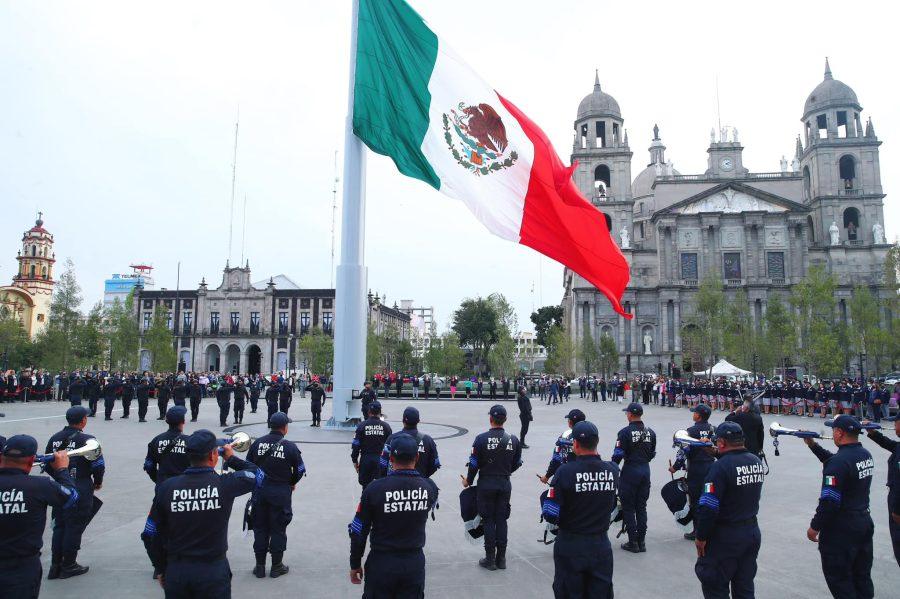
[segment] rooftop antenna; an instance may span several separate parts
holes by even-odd
[[[229,231],[228,240],[228,255],[229,263],[232,256],[233,222],[233,217],[235,194],[236,167],[238,140],[239,126],[239,107],[238,105],[237,117],[235,125],[235,135],[233,155],[233,162],[231,194],[230,209]]]
[[[245,252],[246,226],[246,219],[247,197],[246,192],[244,195],[243,211],[242,224],[242,231],[241,254],[241,264],[244,264]]]
[[[338,151],[335,149],[334,158],[334,170],[333,193],[332,215],[331,232],[331,251],[330,288],[334,290],[334,275],[335,271],[334,267],[335,253],[335,226],[336,220],[337,198],[338,184],[340,180],[337,173],[338,165]]]

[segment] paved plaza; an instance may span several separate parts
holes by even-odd
[[[616,431],[626,423],[619,403],[591,403],[574,397],[563,406],[547,406],[535,400],[534,420],[527,441],[531,448],[523,452],[525,464],[514,476],[507,571],[488,572],[476,566],[483,549],[465,541],[458,505],[460,481],[474,435],[487,427],[488,401],[385,401],[384,410],[396,431],[404,405],[414,404],[421,410],[423,430],[436,438],[443,467],[434,477],[442,492],[437,519],[428,523],[426,596],[444,598],[513,597],[517,599],[552,597],[553,548],[537,542],[542,535],[537,497],[544,488],[534,475],[545,471],[555,439],[565,426],[563,417],[569,407],[582,408],[601,431],[601,455],[610,457]],[[294,519],[288,529],[288,549],[284,560],[291,568],[290,574],[277,580],[252,578],[252,536],[241,531],[242,498],[237,500],[230,524],[229,549],[234,597],[264,595],[318,598],[360,597],[363,588],[349,584],[349,543],[346,524],[352,519],[360,491],[349,456],[351,434],[308,427],[308,402],[296,394],[291,412],[296,420],[287,437],[299,442],[308,471],[293,496]],[[151,568],[139,537],[152,499],[153,485],[141,468],[148,440],[166,427],[160,421],[138,423],[134,411],[130,420],[91,418],[87,430],[102,442],[107,467],[103,488],[98,493],[105,505],[85,534],[79,562],[91,567],[89,574],[65,581],[43,581],[41,597],[144,598],[163,596],[160,588],[151,578]],[[819,495],[821,465],[798,438],[782,438],[781,457],[774,457],[768,436],[765,447],[772,469],[765,483],[759,520],[763,538],[756,581],[757,598],[828,597],[815,545],[804,536]],[[635,555],[617,549],[622,540],[613,540],[615,564],[614,584],[617,597],[701,597],[700,586],[694,574],[694,544],[685,540],[659,495],[659,488],[670,479],[666,466],[674,454],[669,442],[674,431],[691,424],[688,410],[648,407],[644,420],[659,434],[658,457],[653,461],[647,553]],[[895,597],[900,574],[892,553],[887,523],[886,451],[865,440],[877,463],[872,492],[873,517],[876,524],[873,576],[877,597]],[[64,425],[65,404],[53,402],[3,405],[7,417],[0,420],[0,434],[30,433],[41,445]],[[187,423],[186,433],[204,427],[219,432],[215,399],[204,399],[198,424]],[[822,429],[821,419],[764,416],[766,426],[776,418],[787,427]],[[242,429],[257,437],[265,431],[264,413],[250,414],[248,409]],[[509,400],[510,431],[519,434],[515,403]],[[45,577],[49,562],[49,525],[43,558]],[[715,412],[710,422],[719,423],[724,414]],[[331,415],[330,399],[323,417]]]

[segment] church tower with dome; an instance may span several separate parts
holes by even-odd
[[[572,160],[580,164],[572,175],[579,189],[606,218],[612,236],[630,265],[631,281],[622,298],[623,307],[635,317],[628,321],[617,314],[599,291],[570,269],[564,269],[563,322],[578,349],[588,337],[596,343],[606,335],[614,340],[620,357],[618,373],[674,373],[705,369],[702,351],[691,329],[699,283],[709,274],[720,279],[728,302],[747,301],[752,324],[761,333],[770,298],[786,301],[794,285],[802,281],[812,266],[821,266],[835,277],[837,311],[842,323],[852,325],[849,307],[854,288],[864,284],[882,298],[893,293],[883,285],[884,261],[890,247],[885,237],[878,140],[871,119],[863,119],[861,106],[853,89],[834,78],[826,59],[825,75],[806,100],[802,115],[803,133],[793,142],[795,157],[790,164],[785,157],[773,157],[771,169],[756,170],[743,162],[743,146],[734,126],[711,130],[705,172],[681,175],[667,157],[659,126],[654,125],[647,166],[631,180],[631,153],[619,103],[595,82],[593,91],[578,104]],[[750,370],[753,365],[749,356],[737,366]],[[857,364],[847,364],[845,369],[854,373]],[[572,367],[580,373],[583,365],[573,363]]]
[[[54,237],[45,227],[40,212],[34,226],[25,232],[22,238],[22,246],[17,255],[18,266],[16,274],[12,278],[12,285],[0,287],[0,311],[4,317],[12,317],[20,321],[28,336],[32,339],[47,325],[54,286],[53,271],[56,257],[53,249]]]

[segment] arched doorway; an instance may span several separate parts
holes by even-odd
[[[232,374],[238,374],[240,367],[240,348],[236,345],[232,344],[227,346],[225,356],[225,372]]]
[[[209,345],[206,351],[206,366],[210,372],[218,372],[220,369],[220,348],[216,345]]]
[[[261,363],[262,361],[261,350],[258,345],[253,344],[248,347],[247,374],[261,374]]]
[[[859,238],[860,213],[858,209],[854,207],[845,208],[843,215],[843,225],[847,232],[847,240],[855,240]]]
[[[178,370],[186,372],[191,369],[191,365],[190,350],[181,350],[179,355],[179,359]]]
[[[843,155],[839,161],[839,175],[845,190],[849,190],[854,189],[854,182],[856,177],[855,168],[855,161],[853,156],[849,155]]]

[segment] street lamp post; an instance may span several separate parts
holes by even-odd
[[[755,381],[757,377],[757,368],[758,354],[754,353],[752,357],[753,365],[753,377]]]
[[[861,352],[859,354],[859,363],[860,377],[861,383],[864,383],[866,379],[865,376],[864,361],[867,357],[865,353]]]

